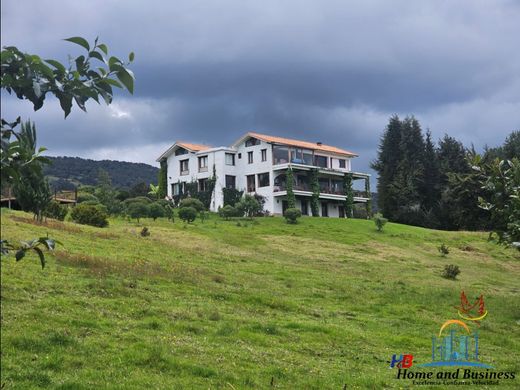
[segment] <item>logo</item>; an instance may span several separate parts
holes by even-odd
[[[460,306],[456,307],[459,318],[445,321],[440,328],[438,335],[432,336],[431,362],[417,365],[417,367],[430,367],[459,366],[476,367],[492,369],[494,367],[479,361],[479,335],[476,329],[471,331],[468,324],[473,324],[479,327],[482,320],[487,316],[488,312],[485,308],[483,295],[477,298],[475,303],[471,306],[463,290],[460,297]]]
[[[481,361],[479,352],[480,344],[479,330],[481,322],[488,317],[483,295],[476,298],[471,304],[463,290],[460,295],[460,306],[455,306],[457,317],[446,320],[441,325],[438,332],[431,337],[431,361],[427,363],[415,364],[413,354],[394,354],[391,359],[389,368],[397,368],[396,379],[406,379],[413,380],[413,385],[465,385],[469,384],[484,385],[497,385],[501,379],[515,379],[515,372],[489,371],[494,370],[493,366]],[[427,371],[423,370],[409,370],[413,368],[454,368],[454,370]],[[472,370],[485,368],[485,372]]]

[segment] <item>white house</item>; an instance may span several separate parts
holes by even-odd
[[[344,207],[345,195],[343,189],[343,178],[346,173],[351,173],[354,180],[360,179],[365,180],[365,191],[354,191],[354,203],[366,203],[370,200],[369,175],[351,171],[351,159],[358,156],[354,153],[318,142],[314,143],[249,132],[228,147],[213,147],[205,145],[182,142],[176,142],[156,160],[167,167],[168,196],[172,197],[185,192],[185,183],[197,181],[199,191],[207,188],[207,180],[215,174],[216,182],[210,209],[216,212],[224,203],[223,188],[234,188],[245,193],[262,195],[265,199],[264,209],[274,214],[282,214],[287,205],[286,196],[286,173],[288,168],[292,167],[294,179],[293,189],[296,199],[296,207],[301,209],[303,215],[311,215],[310,201],[313,194],[310,181],[311,169],[318,173],[320,216],[345,217]]]

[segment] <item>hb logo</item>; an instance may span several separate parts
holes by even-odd
[[[390,368],[394,368],[396,365],[398,369],[399,368],[406,369],[412,367],[413,363],[413,355],[410,354],[400,355],[398,359],[396,354],[392,355],[392,360],[390,364]]]

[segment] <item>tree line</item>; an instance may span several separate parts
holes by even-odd
[[[381,211],[390,221],[431,228],[450,230],[496,230],[507,231],[509,226],[520,222],[520,218],[514,217],[520,179],[519,156],[520,158],[520,131],[513,131],[501,146],[493,148],[486,147],[482,154],[478,154],[472,146],[468,147],[447,134],[437,142],[433,141],[430,131],[423,132],[419,121],[412,116],[401,119],[396,115],[391,117],[380,141],[377,158],[372,164],[372,168],[379,174],[378,183],[378,204]],[[498,202],[509,211],[497,218]]]

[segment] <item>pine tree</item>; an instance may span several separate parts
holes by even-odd
[[[440,200],[440,175],[438,159],[434,144],[431,138],[431,133],[428,129],[426,135],[424,157],[423,163],[424,167],[422,181],[422,185],[420,190],[422,207],[425,211],[430,211],[436,206],[437,206]]]
[[[385,131],[380,141],[378,156],[377,160],[370,165],[379,175],[377,187],[378,195],[378,202],[379,208],[386,217],[393,220],[398,211],[398,200],[391,195],[391,186],[394,181],[399,163],[399,147],[401,139],[401,122],[398,116],[394,115],[390,119]]]

